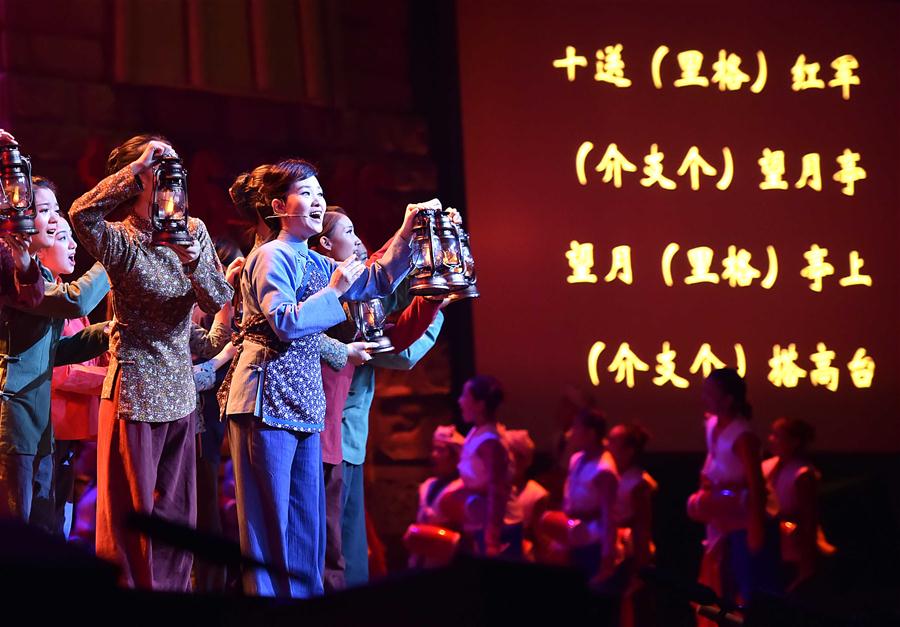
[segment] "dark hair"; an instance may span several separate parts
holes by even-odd
[[[575,422],[595,432],[597,440],[601,440],[606,435],[607,427],[607,419],[604,413],[598,409],[588,408],[584,408],[577,413],[575,417]]]
[[[344,209],[338,206],[328,206],[323,217],[323,227],[321,232],[309,238],[308,243],[309,247],[325,255],[325,251],[321,243],[322,239],[326,237],[331,237],[340,217],[347,215]]]
[[[127,140],[112,150],[108,157],[106,167],[106,176],[113,174],[138,159],[150,141],[160,141],[172,145],[171,141],[159,134],[144,133],[133,137]]]
[[[238,175],[228,190],[229,195],[235,207],[241,215],[255,226],[259,217],[264,217],[261,212],[262,204],[259,193],[262,176],[271,165],[263,164],[249,172],[245,172]]]
[[[801,419],[795,418],[781,417],[773,421],[772,428],[782,427],[789,436],[799,444],[801,448],[807,447],[813,443],[815,439],[815,427],[808,422]]]
[[[35,175],[32,179],[32,184],[33,188],[40,188],[50,190],[54,195],[58,195],[58,189],[56,184],[51,180],[45,177],[39,175]]]
[[[289,190],[294,183],[317,175],[318,171],[310,162],[300,159],[285,159],[266,168],[261,177],[258,192],[260,205],[258,210],[260,216],[267,220],[272,232],[270,239],[274,239],[281,230],[280,220],[274,219],[276,217],[271,202],[276,199],[286,200],[287,195]]]
[[[223,267],[227,267],[235,260],[243,256],[241,249],[231,238],[225,237],[215,237],[213,240],[217,256]]]
[[[640,425],[635,423],[620,424],[616,426],[622,428],[624,433],[623,443],[634,451],[634,461],[640,464],[642,462],[647,444],[651,438],[651,434],[647,429]]]
[[[745,380],[732,368],[722,368],[711,372],[708,379],[714,382],[719,388],[724,393],[732,398],[739,413],[748,419],[752,418],[752,407],[747,400],[747,388]]]
[[[504,394],[502,386],[498,379],[489,375],[476,375],[467,381],[470,393],[474,399],[485,402],[485,409],[488,417],[493,417],[504,398]]]

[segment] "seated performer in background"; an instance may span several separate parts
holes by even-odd
[[[536,545],[538,541],[536,534],[537,523],[549,506],[549,492],[539,483],[528,476],[531,467],[534,459],[535,445],[527,430],[506,430],[506,440],[512,454],[514,467],[513,488],[517,503],[522,512],[523,528],[523,555],[529,561],[534,561],[540,552]]]
[[[415,523],[411,524],[407,530],[404,540],[410,553],[409,564],[410,568],[431,567],[441,565],[455,553],[459,535],[443,526],[447,521],[443,520],[437,508],[437,504],[444,492],[457,481],[459,476],[457,467],[464,438],[453,425],[437,426],[433,435],[430,456],[431,467],[434,474],[420,484],[418,490],[418,505]]]
[[[568,550],[570,563],[581,571],[592,585],[600,587],[609,581],[621,560],[621,555],[617,545],[617,529],[614,517],[614,511],[619,480],[614,461],[605,448],[606,422],[605,416],[599,410],[585,409],[576,415],[571,431],[572,446],[577,452],[572,455],[564,491],[563,510],[569,519]]]
[[[688,514],[693,519],[706,524],[706,536],[700,581],[733,603],[751,604],[754,592],[762,589],[771,591],[777,586],[778,540],[776,524],[765,513],[765,486],[760,464],[761,443],[750,427],[752,409],[747,399],[746,383],[734,369],[714,370],[703,384],[702,397],[706,410],[706,435],[708,452],[700,477],[700,488],[688,499]]]
[[[607,437],[607,447],[615,462],[619,480],[613,515],[618,530],[619,544],[622,548],[624,561],[619,567],[623,591],[621,624],[625,627],[636,625],[655,625],[650,595],[644,592],[640,571],[651,563],[655,550],[652,534],[653,497],[657,489],[657,482],[643,469],[643,455],[651,434],[638,424],[618,424],[611,429]]]
[[[835,549],[826,541],[819,522],[818,509],[818,488],[820,473],[811,462],[809,449],[815,438],[815,428],[804,420],[793,418],[779,418],[772,423],[768,439],[770,450],[774,456],[762,461],[762,471],[766,481],[768,496],[767,513],[778,522],[780,534],[782,581],[788,589],[793,589],[815,574],[820,554],[832,554]]]
[[[503,391],[499,381],[489,375],[478,375],[466,381],[458,401],[463,420],[472,425],[463,445],[458,467],[461,480],[438,501],[438,512],[466,535],[470,550],[477,554],[492,557],[501,556],[517,559],[522,556],[522,515],[512,487],[514,470],[512,456],[505,438],[506,429],[498,421],[498,409],[503,399]]]

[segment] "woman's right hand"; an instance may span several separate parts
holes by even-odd
[[[331,277],[329,283],[329,287],[333,288],[338,294],[338,296],[342,296],[349,290],[352,285],[362,274],[365,270],[365,265],[359,261],[355,254],[349,257],[338,265]]]
[[[413,233],[415,222],[415,217],[418,212],[422,210],[435,210],[439,211],[443,208],[439,199],[433,199],[427,202],[407,205],[402,225],[399,232],[399,236],[408,242],[411,238]]]
[[[24,273],[28,271],[32,263],[32,259],[29,250],[32,238],[28,235],[13,233],[2,237],[13,259],[16,270],[20,273]]]
[[[241,272],[245,262],[245,257],[239,257],[232,261],[225,271],[225,277],[227,282],[236,290],[238,289],[240,280]]]
[[[150,140],[141,155],[130,166],[134,175],[139,175],[148,170],[163,156],[167,153],[174,154],[174,149],[167,143],[156,140]]]

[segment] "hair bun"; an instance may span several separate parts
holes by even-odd
[[[237,210],[249,221],[255,223],[258,218],[258,208],[261,203],[260,194],[260,187],[263,175],[268,169],[269,165],[262,165],[249,172],[244,172],[238,175],[228,190],[229,195]]]
[[[245,172],[238,175],[228,190],[229,195],[233,203],[240,204],[246,201],[251,192],[250,185],[249,183],[251,176],[249,172]]]

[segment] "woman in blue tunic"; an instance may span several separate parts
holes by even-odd
[[[234,465],[241,548],[243,553],[271,566],[244,573],[244,587],[247,594],[304,598],[322,593],[325,543],[325,498],[319,434],[324,428],[325,400],[321,379],[320,346],[322,332],[346,318],[340,299],[365,300],[390,294],[408,272],[413,217],[421,207],[439,207],[438,201],[408,206],[401,229],[396,233],[385,257],[367,268],[354,255],[340,264],[309,249],[305,240],[321,231],[326,202],[314,166],[302,160],[289,159],[270,166],[261,177],[259,192],[273,231],[271,239],[247,256],[241,284],[243,305],[242,342],[225,385],[230,445]]]

